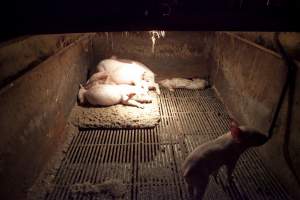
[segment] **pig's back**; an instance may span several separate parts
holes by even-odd
[[[122,97],[119,90],[116,86],[117,85],[99,85],[99,86],[91,88],[85,93],[85,97],[88,101],[89,103],[93,105],[97,105],[108,106],[120,103]]]
[[[97,70],[101,72],[102,71],[108,72],[110,81],[119,84],[133,84],[134,81],[142,80],[143,75],[145,71],[144,69],[138,66],[134,63],[128,62],[122,62],[115,59],[105,59],[98,64],[97,69]]]
[[[121,64],[121,63],[116,60],[112,59],[107,59],[100,61],[100,62],[97,66],[97,70],[100,71],[104,71],[111,72],[119,68]]]
[[[102,60],[97,66],[98,71],[102,71],[113,72],[120,69],[130,71],[134,70],[136,71],[143,72],[147,70],[151,71],[145,66],[143,68],[142,64],[134,61],[130,62],[129,61],[127,62],[120,61],[116,59],[104,59],[106,60]]]
[[[139,68],[146,72],[148,72],[154,74],[146,65],[140,62],[128,59],[120,59],[116,58],[115,60],[116,60],[123,63],[131,64],[131,66],[134,66]]]
[[[221,136],[221,137],[216,140],[205,143],[199,146],[193,151],[190,153],[184,162],[183,167],[183,172],[185,177],[189,177],[189,176],[193,177],[193,175],[200,173],[210,174],[214,171],[218,169],[224,162],[224,157],[226,153],[226,149],[227,147],[226,142],[226,138]]]

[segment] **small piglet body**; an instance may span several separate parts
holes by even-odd
[[[200,79],[193,79],[191,80],[183,78],[172,78],[170,79],[166,79],[159,82],[162,86],[167,88],[171,91],[175,91],[173,90],[177,88],[192,89],[190,90],[197,89],[206,89],[204,88],[208,85],[206,80]]]
[[[140,88],[135,86],[125,85],[118,85],[100,84],[96,84],[91,87],[87,89],[81,86],[81,87],[78,94],[78,97],[79,101],[82,105],[86,100],[89,104],[94,105],[109,106],[122,103],[120,104],[128,105],[140,108],[144,108],[144,106],[140,103],[139,102],[145,103],[149,103],[152,101],[150,97],[145,94],[144,90]],[[145,95],[144,98],[134,99],[135,94],[136,95]]]
[[[246,127],[242,126],[238,127],[237,125],[233,124],[230,131],[214,140],[203,144],[199,146],[191,153],[188,156],[184,162],[182,168],[184,177],[188,185],[189,192],[193,199],[198,200],[202,199],[207,185],[209,180],[209,175],[213,173],[217,173],[218,169],[224,164],[227,168],[227,174],[229,181],[231,181],[233,171],[238,160],[240,156],[246,149],[250,147],[259,146],[263,144],[267,141],[267,137],[263,134],[256,130]]]

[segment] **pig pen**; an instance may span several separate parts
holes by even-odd
[[[159,38],[152,32],[116,32],[33,36],[1,44],[0,57],[1,61],[0,126],[1,133],[0,162],[1,199],[166,199],[189,199],[187,188],[182,176],[181,165],[186,156],[196,147],[221,135],[228,131],[231,117],[237,119],[240,123],[254,127],[264,132],[268,130],[285,79],[286,67],[275,48],[270,48],[268,37],[264,37],[266,43],[260,43],[252,40],[248,33],[208,32],[167,32]],[[136,60],[145,64],[155,73],[158,81],[167,78],[177,77],[190,78],[199,77],[209,81],[209,87],[203,90],[194,90],[178,89],[173,93],[161,87],[161,95],[157,97],[160,121],[154,128],[107,128],[76,127],[72,122],[70,114],[76,103],[79,83],[84,83],[91,74],[99,61],[112,55]],[[289,149],[296,174],[292,172],[285,158],[283,147],[286,141],[285,132],[285,118],[288,114],[287,109],[287,100],[285,100],[272,138],[263,146],[251,149],[242,155],[234,171],[234,180],[232,184],[227,183],[224,167],[220,169],[217,180],[211,177],[204,199],[299,199],[299,188],[297,184],[299,139],[295,136],[299,130],[299,106],[296,99],[292,119],[292,126],[289,141]],[[288,33],[283,35],[283,39],[290,38]],[[261,33],[251,33],[255,35],[261,37]],[[295,98],[299,99],[299,95],[296,91]],[[155,45],[151,42],[155,36]],[[291,43],[285,42],[286,47]]]

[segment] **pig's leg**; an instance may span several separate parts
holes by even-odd
[[[192,185],[190,184],[188,184],[188,191],[191,199],[195,198],[194,197],[194,189]]]
[[[92,75],[87,82],[87,84],[94,81],[103,80],[107,79],[108,75],[107,72],[101,71],[103,72],[98,72]]]
[[[232,175],[234,170],[239,157],[235,156],[233,156],[231,160],[230,158],[225,164],[227,169],[227,176],[229,183],[232,183],[233,179],[233,175]]]
[[[141,103],[151,103],[152,101],[152,97],[147,94],[138,94],[140,95],[136,95],[131,99]]]
[[[219,184],[218,174],[218,170],[217,170],[212,173],[212,174],[217,184],[218,182]]]
[[[166,87],[170,90],[168,91],[174,92],[175,91],[174,88],[170,87]]]
[[[80,84],[80,88],[78,94],[79,103],[82,104],[86,103],[85,102],[85,99],[84,94],[85,94],[87,90]]]
[[[127,105],[129,105],[134,106],[139,108],[144,109],[144,106],[140,103],[134,100],[130,99],[127,101]]]
[[[128,95],[123,95],[122,98],[121,103],[125,105],[128,105],[136,107],[141,108],[143,109],[144,107],[143,105],[136,101],[131,99],[132,97],[132,95],[130,94]]]
[[[197,181],[194,185],[194,190],[193,192],[194,200],[201,200],[203,197],[205,193],[207,187],[208,181],[208,176],[206,175],[202,175],[204,176],[197,177]]]
[[[84,88],[88,90],[89,89],[99,84],[103,84],[99,81],[100,80],[96,81],[89,82],[85,84]]]
[[[117,84],[109,75],[106,80],[105,79],[104,84],[108,84],[117,85]]]
[[[154,82],[154,86],[157,94],[160,95],[160,91],[159,84],[155,83]]]
[[[194,197],[194,190],[193,183],[191,179],[187,177],[184,177],[188,187],[188,191],[190,199],[193,199]]]

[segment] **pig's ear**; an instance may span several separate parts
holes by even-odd
[[[240,125],[233,119],[231,119],[230,126],[231,127],[238,127]]]
[[[100,78],[103,79],[107,79],[109,75],[107,73],[105,74]]]
[[[238,127],[237,123],[233,121],[232,123],[231,121],[230,129],[231,135],[235,138],[239,140],[241,140],[242,130]]]
[[[129,99],[136,95],[136,93],[130,93],[127,95],[129,98]]]

